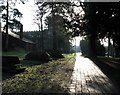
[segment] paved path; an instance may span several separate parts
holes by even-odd
[[[74,68],[73,74],[72,77],[72,81],[70,87],[70,92],[73,93],[84,93],[83,95],[86,93],[90,95],[93,95],[93,93],[96,95],[112,95],[110,94],[115,95],[112,93],[116,93],[117,92],[109,78],[99,69],[100,68],[96,66],[90,59],[82,57],[81,55],[80,57],[80,53],[77,53],[76,58],[76,62]]]

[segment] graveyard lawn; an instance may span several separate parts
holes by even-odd
[[[2,81],[2,86],[3,93],[65,93],[69,92],[69,91],[68,87],[70,86],[71,78],[72,73],[75,61],[75,55],[73,54],[66,55],[65,53],[65,58],[60,59],[51,61],[49,63],[39,64],[37,62],[33,62],[25,61],[20,63],[27,69],[22,73],[18,74],[17,74],[13,76],[12,77]]]
[[[13,50],[6,52],[2,51],[2,53],[0,55],[7,56],[18,56],[20,60],[24,59],[25,55],[30,51],[26,51],[22,48],[15,48],[15,50]]]

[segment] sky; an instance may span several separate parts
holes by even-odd
[[[80,44],[81,39],[82,41],[82,37],[78,36],[79,37],[74,37],[71,43],[72,43],[73,47],[74,45],[79,46]]]
[[[16,6],[23,15],[23,19],[22,17],[21,21],[23,24],[23,30],[25,31],[38,30],[38,26],[35,24],[33,19],[34,19],[35,12],[37,8],[38,7],[34,5],[34,0],[30,0],[24,4],[17,4]],[[80,10],[82,9],[75,8],[76,12],[79,10]],[[83,1],[84,0],[82,0],[82,1]]]
[[[38,26],[35,24],[33,19],[34,19],[35,12],[37,8],[34,4],[34,0],[29,0],[29,2],[27,2],[24,4],[17,4],[16,6],[23,15],[23,18],[21,18],[21,21],[23,25],[23,31],[29,31],[34,30],[38,30]]]

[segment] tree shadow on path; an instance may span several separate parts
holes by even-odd
[[[117,90],[118,88],[119,93],[120,91],[120,80],[119,82],[120,78],[120,69],[116,68],[118,69],[114,68],[111,64],[113,63],[105,61],[104,61],[97,58],[90,58],[101,70],[113,83],[115,86]],[[114,65],[115,65],[115,64],[114,63]],[[118,65],[117,64],[117,66],[118,66]]]

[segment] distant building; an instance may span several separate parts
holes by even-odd
[[[35,42],[37,49],[39,49],[39,51],[42,47],[41,48],[42,44],[42,36],[41,31],[24,31],[23,34],[23,36]],[[51,34],[48,30],[44,30],[43,33],[43,46],[44,50],[52,50],[53,48],[53,41],[52,32]]]
[[[64,53],[67,52],[67,53],[70,52],[70,47],[71,49],[70,45],[71,45],[69,41],[69,37],[68,39],[62,32],[57,32],[56,36],[58,37],[56,37],[57,41],[57,50],[64,52]],[[41,48],[42,44],[42,38],[41,31],[24,31],[23,34],[23,36],[33,41],[33,43],[34,41],[38,50],[41,50],[42,46]],[[44,50],[53,50],[53,32],[48,29],[47,29],[43,31],[43,46]]]

